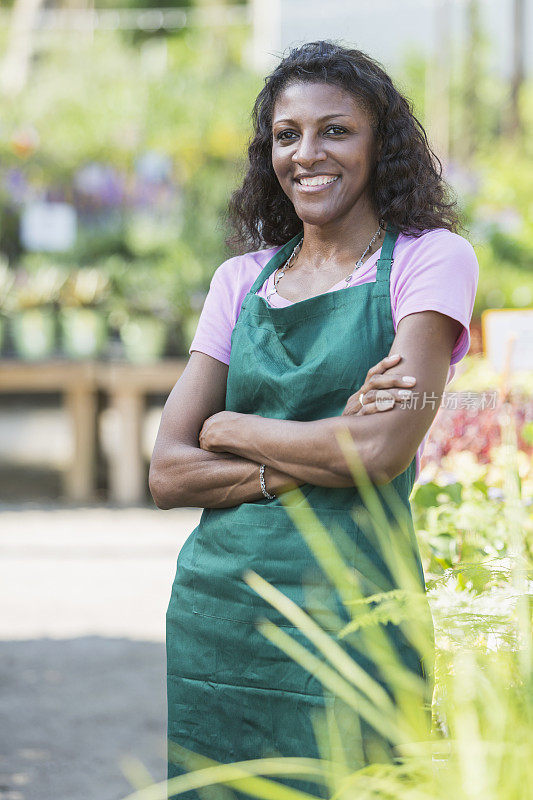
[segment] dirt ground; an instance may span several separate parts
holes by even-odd
[[[146,769],[154,781],[165,779],[166,700],[165,695],[165,614],[180,548],[199,520],[201,510],[180,510],[40,507],[0,508],[0,800],[120,800],[132,792]]]

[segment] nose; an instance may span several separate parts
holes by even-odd
[[[292,156],[292,161],[303,167],[309,167],[318,161],[323,161],[327,159],[327,156],[323,149],[322,142],[311,133],[307,134],[302,134],[297,147]]]

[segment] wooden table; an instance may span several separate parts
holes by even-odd
[[[74,444],[72,462],[64,475],[65,497],[74,502],[90,502],[94,499],[97,449],[97,391],[103,391],[109,397],[109,407],[115,411],[120,430],[116,438],[120,445],[109,454],[109,500],[121,504],[138,504],[144,501],[146,488],[145,473],[141,445],[141,431],[146,395],[153,393],[169,393],[187,364],[186,359],[167,359],[151,364],[139,365],[123,362],[53,360],[38,362],[27,362],[8,359],[0,360],[0,393],[62,393],[65,410],[70,418]]]
[[[152,364],[141,365],[113,362],[99,362],[97,372],[98,388],[104,391],[109,396],[109,406],[115,413],[119,428],[116,440],[121,443],[119,448],[112,449],[109,458],[109,498],[120,504],[136,504],[144,501],[146,489],[146,481],[141,439],[142,423],[146,395],[152,393],[169,393],[181,375],[187,362],[185,359],[166,359]]]

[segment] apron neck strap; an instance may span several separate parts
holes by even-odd
[[[399,230],[390,223],[387,223],[387,228],[379,259],[376,268],[377,271],[374,289],[375,296],[390,297],[390,273],[393,260],[393,252],[395,244],[399,234]]]
[[[392,256],[394,247],[400,231],[388,222],[380,257],[377,263],[377,270],[376,289],[378,294],[387,294],[389,291],[389,282],[390,270],[393,260]],[[255,294],[263,284],[266,279],[279,267],[286,262],[296,245],[303,237],[303,232],[299,232],[276,252],[273,257],[269,260],[252,285],[248,294]]]
[[[286,262],[296,245],[303,237],[303,230],[292,238],[276,252],[272,258],[266,264],[259,274],[249,290],[249,294],[255,294],[263,284],[266,279],[279,267]]]

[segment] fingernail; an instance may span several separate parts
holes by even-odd
[[[405,383],[409,383],[417,381],[415,380],[417,379],[413,376],[403,376],[402,381]]]
[[[386,360],[391,360],[396,358],[399,357],[399,354],[393,354],[395,355],[390,355],[386,357]]]
[[[399,397],[404,398],[408,398],[412,396],[412,392],[410,390],[404,389],[400,389],[398,392]]]

